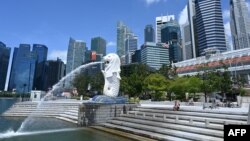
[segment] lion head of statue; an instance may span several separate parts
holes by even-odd
[[[121,64],[120,59],[118,55],[113,53],[110,53],[103,57],[103,62],[104,60],[105,67],[104,71],[106,79],[108,77],[112,77],[115,73],[117,77],[119,79],[121,79],[120,76],[120,71],[121,73],[120,66]]]

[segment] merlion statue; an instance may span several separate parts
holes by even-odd
[[[123,104],[127,103],[128,99],[127,97],[119,96],[118,98],[120,83],[121,78],[120,75],[120,71],[121,73],[120,67],[121,63],[118,55],[113,53],[107,54],[109,55],[104,56],[103,61],[105,65],[104,71],[103,69],[102,72],[104,76],[105,82],[103,90],[103,95],[98,95],[94,97],[93,97],[91,102],[97,103],[116,104]]]
[[[120,74],[121,70],[120,69],[120,65],[121,65],[119,56],[117,54],[111,53],[107,55],[103,57],[103,59],[105,66],[104,70],[102,71],[104,76],[105,82],[103,90],[103,94],[107,96],[113,97],[117,97],[119,92],[120,82],[121,79]]]

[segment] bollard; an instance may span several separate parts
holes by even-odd
[[[166,115],[164,113],[163,118],[164,121],[166,119]]]
[[[177,115],[176,116],[175,120],[177,123],[179,119]]]
[[[155,114],[153,114],[153,118],[155,118]]]
[[[224,125],[227,125],[227,123],[228,122],[224,121]]]
[[[205,125],[208,126],[209,124],[209,120],[207,119],[205,119]]]
[[[189,123],[192,124],[193,124],[193,119],[191,117]]]
[[[145,113],[143,113],[143,117],[145,117]]]

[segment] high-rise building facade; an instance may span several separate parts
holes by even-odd
[[[191,44],[192,48],[192,54],[193,58],[196,58],[198,55],[197,50],[198,50],[197,46],[198,42],[197,44],[197,38],[196,25],[195,23],[196,19],[195,12],[196,14],[195,7],[195,0],[188,0],[187,8],[188,16],[188,23],[190,27]],[[187,24],[186,26],[188,26]]]
[[[226,47],[225,34],[223,22],[221,6],[221,1],[219,0],[195,0],[195,25],[197,36],[197,40],[198,56],[204,56],[205,54],[205,50],[213,48],[215,50],[219,50],[220,52],[224,52],[227,50]]]
[[[44,86],[45,79],[44,81],[45,75],[45,63],[47,60],[48,49],[45,45],[39,44],[33,44],[33,53],[34,51],[37,55],[37,62],[35,74],[35,79],[33,87],[34,90],[46,90],[46,89]]]
[[[61,59],[57,58],[57,60],[50,60],[46,61],[45,66],[45,70],[44,87],[46,91],[53,87],[53,85],[57,83],[61,78],[65,76],[65,65],[63,61]]]
[[[8,90],[13,91],[15,88],[16,92],[21,93],[25,92],[26,93],[31,91],[33,87],[33,84],[35,76],[35,72],[37,61],[38,56],[36,52],[32,51],[31,50],[31,46],[28,44],[20,44],[19,47],[14,49],[12,64],[10,75]]]
[[[66,70],[66,74],[70,73],[71,71],[80,66],[83,64],[85,56],[86,43],[83,41],[79,40],[75,40],[72,38],[70,38],[69,43],[67,55],[67,61]]]
[[[241,49],[250,47],[250,20],[247,6],[246,5],[246,1],[244,0],[230,0],[230,22],[232,38],[233,43],[233,47],[236,51],[236,49]]]
[[[141,49],[137,50],[136,50],[134,54],[132,56],[132,63],[141,63]]]
[[[161,65],[167,64],[165,65],[170,65],[169,56],[169,48],[168,48],[162,43],[147,42],[142,46],[141,51],[141,63],[146,64],[151,67],[157,70],[158,70],[163,66]]]
[[[169,21],[171,20],[169,19],[173,19],[174,21],[175,17],[174,15],[167,15],[169,16],[164,16],[156,17],[156,33],[155,38],[157,39],[155,39],[157,43],[160,43],[161,41],[161,27]]]
[[[153,26],[154,25],[146,25],[145,29],[144,30],[144,42],[155,42],[155,32]]]
[[[169,58],[171,62],[175,63],[181,61],[182,61],[182,45],[181,34],[180,27],[177,21],[176,21],[172,19],[164,25],[162,26],[161,33],[161,39],[162,43],[165,43],[169,48]]]
[[[5,88],[6,81],[8,69],[9,60],[10,58],[11,48],[7,47],[6,46],[3,42],[0,42],[0,91],[3,91]]]
[[[100,61],[102,56],[105,56],[106,54],[106,40],[100,37],[94,37],[96,38],[92,38],[91,41],[91,51],[95,51],[97,54],[97,61]]]
[[[120,58],[124,56],[125,56],[125,41],[127,37],[128,34],[131,34],[131,32],[128,28],[123,22],[119,21],[117,24],[117,53]]]
[[[138,37],[132,34],[133,35],[128,35],[125,41],[125,64],[129,64],[132,63],[132,56],[137,49],[138,43]]]
[[[72,38],[70,38],[69,43],[67,55],[66,73],[67,74],[74,70],[75,69],[80,66],[84,63],[85,54],[86,44],[84,41],[79,40],[75,40]],[[70,89],[72,88],[72,84],[73,78],[68,78],[65,83],[65,88]]]
[[[85,54],[84,64],[87,63],[91,62],[92,61],[91,58],[92,51],[87,49],[86,47]]]
[[[182,34],[183,38],[182,36],[183,42],[183,60],[185,60],[192,59],[193,57],[193,52],[192,41],[191,30],[190,25],[191,24],[187,23],[183,25],[182,28]]]

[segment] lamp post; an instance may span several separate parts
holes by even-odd
[[[203,77],[203,86],[205,99],[205,104],[207,101],[207,94],[205,81],[206,77],[206,73],[205,75],[206,72],[204,70],[203,74],[202,79]]]

